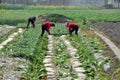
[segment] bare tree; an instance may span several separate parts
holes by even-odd
[[[120,8],[120,0],[114,0],[116,4],[117,2],[118,4],[118,8]]]

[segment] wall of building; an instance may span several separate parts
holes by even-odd
[[[74,7],[74,5],[79,6],[104,6],[106,2],[106,0],[69,0],[69,5],[73,5]]]
[[[18,4],[29,4],[27,5],[32,4],[45,5],[63,5],[76,6],[96,6],[101,7],[107,4],[111,3],[115,6],[117,6],[117,3],[114,3],[114,0],[1,0],[2,3]]]

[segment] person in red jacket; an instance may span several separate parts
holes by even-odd
[[[28,20],[27,28],[28,28],[30,23],[31,23],[33,28],[35,27],[35,25],[36,17],[32,16],[34,17],[29,17]]]
[[[44,32],[47,31],[47,32],[50,36],[50,27],[54,26],[55,28],[55,24],[52,22],[47,21],[43,23],[42,26],[42,31],[41,36],[43,36]]]
[[[66,23],[66,27],[68,28],[69,35],[71,36],[73,31],[75,31],[75,34],[78,35],[78,25],[76,23],[70,22],[72,23]]]

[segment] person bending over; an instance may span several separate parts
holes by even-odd
[[[30,23],[31,23],[33,28],[35,27],[35,25],[36,17],[32,16],[34,17],[29,17],[28,20],[27,28],[28,28]]]
[[[75,34],[78,35],[78,25],[76,23],[70,22],[72,23],[66,23],[66,27],[68,28],[69,35],[71,36],[73,31],[75,31]]]
[[[51,26],[55,27],[55,24],[52,22],[47,21],[45,22],[41,25],[42,29],[42,31],[41,35],[42,37],[45,32],[46,30],[47,32],[50,36],[50,27],[53,27]]]

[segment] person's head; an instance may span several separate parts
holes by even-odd
[[[36,17],[33,17],[34,21],[36,21]]]
[[[56,24],[52,23],[52,26],[55,27],[55,25]]]
[[[67,27],[69,23],[70,22],[66,22],[65,25]]]

